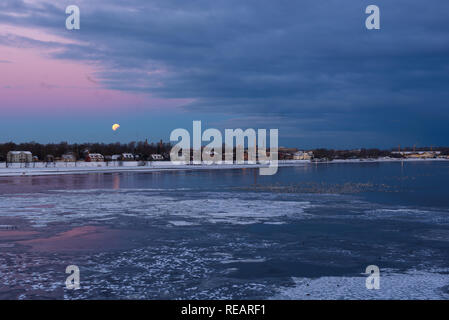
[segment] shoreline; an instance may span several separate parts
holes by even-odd
[[[255,169],[268,166],[264,164],[214,164],[210,165],[204,164],[195,165],[191,164],[185,165],[176,165],[168,161],[152,162],[148,162],[144,165],[137,165],[137,162],[136,161],[126,162],[121,165],[115,164],[111,165],[104,163],[89,162],[67,163],[60,162],[56,163],[51,167],[47,167],[42,163],[37,163],[37,167],[18,167],[24,164],[12,164],[19,166],[6,168],[4,163],[0,164],[0,177],[35,176],[60,175],[103,173],[112,173],[135,172],[146,173],[168,171],[186,171],[209,170]],[[440,161],[449,161],[449,159],[442,158],[422,159],[402,159],[380,158],[378,159],[347,159],[349,160],[338,159],[330,161],[316,162],[312,162],[308,160],[278,160],[278,167],[290,167],[312,165],[331,164],[354,163],[372,163],[395,162],[417,162]]]

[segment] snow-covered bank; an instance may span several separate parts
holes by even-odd
[[[10,163],[7,168],[5,163],[0,163],[0,176],[22,176],[45,175],[79,174],[98,173],[131,172],[145,172],[183,170],[204,170],[227,169],[257,168],[266,167],[266,165],[256,164],[215,164],[209,165],[205,164],[195,165],[191,164],[185,165],[180,165],[174,164],[168,161],[143,161],[139,162],[135,161],[121,162],[89,162],[79,161],[77,162],[57,162],[48,164],[41,162],[30,163],[26,164],[22,163]],[[435,161],[449,161],[449,159],[435,158],[437,159],[402,159],[381,158],[377,159],[362,159],[336,160],[324,162],[311,162],[307,160],[278,160],[278,167],[313,165],[344,163],[364,163],[387,162],[412,162]]]
[[[268,165],[254,164],[215,164],[209,165],[205,164],[195,165],[191,164],[183,165],[174,164],[169,161],[157,161],[139,162],[135,161],[121,162],[80,162],[72,163],[59,162],[48,164],[40,162],[25,164],[18,163],[8,164],[7,168],[5,163],[0,163],[0,176],[21,176],[44,175],[79,174],[95,173],[134,172],[144,172],[184,170],[201,170],[224,169],[231,169],[254,168],[266,167]],[[278,166],[300,166],[309,163],[309,161],[299,161],[287,160],[285,161],[279,161]]]

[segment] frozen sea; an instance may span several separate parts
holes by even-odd
[[[275,176],[258,176],[258,169],[182,171],[142,173],[110,173],[52,176],[0,177],[0,299],[449,299],[449,162],[423,162],[308,164],[301,167],[283,167]],[[368,265],[377,265],[380,269],[380,290],[367,290],[365,270]],[[66,268],[69,264],[80,268],[80,290],[65,289]]]

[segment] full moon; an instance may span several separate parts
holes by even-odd
[[[112,126],[112,130],[115,131],[121,126],[118,124],[113,124]]]

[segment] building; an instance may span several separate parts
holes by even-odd
[[[293,148],[279,147],[278,152],[278,156],[279,160],[290,160],[294,159],[294,155],[298,150],[297,148]]]
[[[7,162],[12,163],[28,163],[33,161],[33,157],[31,152],[29,151],[11,151],[7,153]]]
[[[129,153],[123,153],[121,156],[121,160],[126,161],[133,161],[135,158],[133,154]]]
[[[434,158],[438,157],[441,153],[440,151],[395,151],[391,153],[395,155],[399,155],[406,158],[410,158],[419,159],[419,158],[423,159],[430,158]]]
[[[85,161],[88,162],[103,162],[104,160],[104,156],[98,153],[88,153],[85,158]]]
[[[164,159],[162,155],[158,154],[151,154],[151,159],[154,161],[163,161]]]
[[[299,152],[294,153],[293,155],[293,159],[296,160],[311,160],[313,156],[313,152],[297,151]]]
[[[133,154],[129,153],[125,153],[121,154],[116,154],[111,156],[111,160],[114,161],[131,161],[135,160],[135,156]]]
[[[76,157],[74,153],[66,153],[61,156],[61,160],[65,162],[74,162],[76,161]]]

